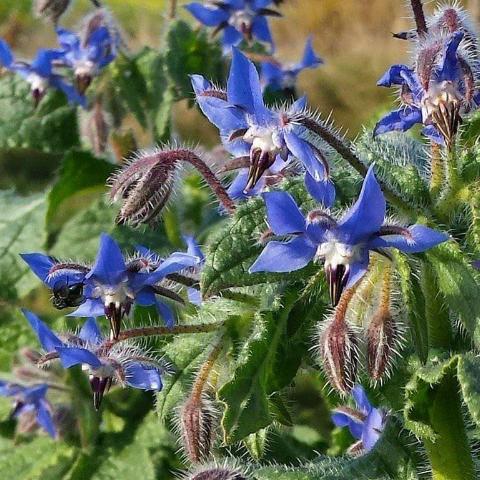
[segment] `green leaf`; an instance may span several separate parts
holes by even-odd
[[[223,386],[218,393],[219,400],[226,406],[222,422],[225,440],[229,444],[234,443],[259,430],[268,426],[273,420],[276,406],[272,407],[270,400],[271,395],[289,385],[296,374],[305,353],[308,349],[308,339],[312,321],[320,319],[324,305],[318,299],[313,303],[296,303],[299,297],[299,290],[295,289],[276,300],[281,303],[275,310],[259,312],[253,322],[253,330],[246,342],[239,356],[232,379]]]
[[[202,272],[201,285],[204,297],[215,295],[231,287],[240,287],[284,280],[289,281],[306,277],[319,268],[312,263],[301,270],[287,274],[259,273],[250,274],[248,270],[264,248],[258,243],[262,235],[267,229],[265,218],[266,214],[263,199],[255,198],[239,206],[231,221],[213,237],[208,248],[206,264]],[[300,207],[304,207],[306,212],[313,205],[313,201],[306,193],[302,183],[298,182],[286,182],[284,186],[296,199]]]
[[[198,30],[194,30],[190,25],[183,21],[179,20],[171,23],[167,38],[166,64],[171,83],[175,86],[178,98],[193,99],[192,89],[189,77],[190,74],[199,74],[217,83],[223,77],[223,59],[221,50],[217,43],[213,43],[209,42],[207,33],[204,29]]]
[[[114,169],[113,165],[105,160],[96,158],[88,152],[71,151],[64,156],[59,175],[59,179],[48,194],[47,227],[50,232],[54,231],[60,227],[66,220],[71,218],[73,213],[80,208],[86,205],[106,189],[105,182]]]
[[[463,399],[468,409],[470,416],[477,425],[480,426],[480,359],[470,352],[461,356],[458,363],[458,369],[457,376],[462,392]]]
[[[28,84],[17,75],[5,75],[0,80],[0,110],[2,114],[2,121],[0,125],[0,149],[20,148],[41,151],[45,153],[62,153],[71,148],[79,145],[76,108],[66,104],[66,99],[62,93],[51,90],[36,109],[35,109]]]
[[[453,242],[448,242],[433,249],[425,254],[437,278],[437,282],[439,290],[443,295],[448,306],[455,315],[459,315],[461,321],[466,330],[471,336],[476,345],[480,345],[480,290],[473,274],[473,269],[460,250],[457,244]]]
[[[8,191],[2,191],[0,195],[0,203],[2,207],[0,214],[0,299],[9,299],[25,296],[34,286],[38,285],[38,281],[29,268],[20,257],[19,253],[41,251],[46,241],[45,226],[45,213],[46,209],[45,200],[42,195],[34,195],[22,197]]]
[[[254,460],[258,460],[262,459],[265,454],[265,450],[267,445],[267,441],[268,429],[262,429],[257,432],[249,435],[243,440],[245,446]]]

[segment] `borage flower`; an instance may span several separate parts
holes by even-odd
[[[134,304],[145,306],[154,305],[168,327],[174,325],[174,315],[172,309],[164,302],[158,299],[157,296],[167,297],[178,302],[183,301],[175,292],[163,287],[160,282],[168,275],[199,264],[199,258],[185,253],[177,252],[163,260],[149,256],[143,256],[140,252],[131,259],[125,259],[117,243],[108,234],[102,234],[98,253],[93,267],[67,262],[59,262],[52,258],[42,254],[23,254],[22,257],[40,279],[48,286],[53,289],[54,297],[61,292],[68,296],[74,286],[78,298],[79,308],[68,315],[78,317],[95,317],[104,315],[110,320],[113,337],[117,338],[120,331],[122,318],[129,313]],[[83,290],[80,295],[80,285]]]
[[[451,145],[457,131],[463,115],[480,105],[480,91],[476,88],[479,78],[478,68],[474,67],[469,52],[463,44],[464,32],[456,32],[449,35],[439,34],[420,38],[415,70],[405,65],[393,65],[376,84],[384,87],[401,86],[400,98],[403,105],[398,109],[389,113],[376,124],[374,135],[394,131],[406,131],[416,124],[424,124],[423,134],[436,143]]]
[[[34,415],[37,424],[43,428],[52,438],[56,438],[57,434],[55,426],[52,417],[52,409],[46,397],[48,389],[48,385],[42,384],[31,386],[24,386],[0,380],[0,396],[12,398],[13,402],[13,409],[11,413],[11,418],[20,418],[25,415]]]
[[[105,392],[109,390],[114,380],[121,385],[138,389],[159,391],[162,387],[161,375],[165,368],[157,361],[132,344],[110,344],[102,334],[97,324],[93,318],[87,320],[77,335],[69,333],[64,335],[57,336],[47,325],[31,312],[24,310],[23,312],[37,336],[46,354],[43,358],[43,362],[59,358],[63,368],[69,368],[80,364],[84,370],[88,371],[90,383],[92,389],[94,406],[98,410]]]
[[[196,2],[186,5],[185,8],[200,22],[208,27],[215,27],[214,35],[223,30],[223,48],[225,53],[229,53],[232,46],[236,46],[244,39],[250,43],[254,38],[261,42],[268,43],[273,51],[274,46],[272,37],[266,16],[282,16],[276,11],[268,8],[273,0],[225,0],[209,2],[203,4]]]
[[[205,263],[205,256],[202,250],[196,240],[194,236],[188,235],[183,235],[182,237],[187,246],[187,254],[191,255],[195,257],[199,258],[199,262],[197,266],[188,269],[186,272],[194,276],[196,280],[199,280],[199,275]],[[187,289],[188,297],[190,302],[196,305],[200,305],[202,302],[201,293],[199,288],[188,287]]]
[[[32,95],[36,106],[44,96],[48,88],[52,87],[62,91],[66,96],[69,102],[77,104],[86,107],[86,98],[78,92],[75,87],[65,82],[61,76],[54,72],[53,68],[54,62],[62,58],[62,52],[55,50],[39,49],[36,56],[31,63],[20,61],[15,61],[10,48],[4,40],[0,39],[0,65],[15,73],[17,73],[26,81],[30,84]]]
[[[350,447],[349,451],[356,454],[370,451],[374,446],[380,437],[384,428],[387,415],[385,411],[381,409],[374,408],[369,402],[365,392],[361,385],[356,385],[351,392],[358,409],[353,409],[349,407],[338,407],[332,411],[332,422],[338,427],[348,427],[353,437],[359,441]]]
[[[56,30],[62,53],[61,63],[66,66],[72,69],[75,77],[77,88],[81,93],[85,92],[94,77],[98,75],[102,69],[112,62],[116,57],[121,41],[120,37],[115,27],[113,27],[104,10],[99,10],[87,18],[81,32],[78,34],[63,28],[57,28]]]
[[[323,60],[315,54],[312,44],[312,40],[310,37],[306,43],[302,59],[300,62],[289,65],[281,63],[272,58],[261,62],[261,73],[260,77],[262,85],[264,89],[269,88],[273,90],[285,90],[294,93],[298,76],[303,70],[316,68],[323,63]]]
[[[391,247],[396,248],[405,253],[416,253],[425,251],[447,240],[448,235],[418,224],[406,228],[394,225],[384,224],[386,212],[386,202],[371,165],[365,178],[358,200],[338,221],[327,212],[322,210],[314,210],[304,217],[292,197],[286,192],[268,192],[263,194],[266,203],[268,223],[274,234],[281,236],[291,235],[295,238],[288,241],[270,241],[250,269],[250,273],[263,271],[272,272],[290,272],[305,267],[311,260],[323,260],[325,271],[329,285],[331,300],[336,306],[343,290],[356,284],[366,272],[369,264],[369,252]]]
[[[239,160],[248,160],[249,169],[244,190],[245,194],[253,189],[267,170],[272,167],[277,160],[289,161],[295,157],[303,164],[306,170],[305,180],[307,188],[314,197],[329,207],[334,201],[334,189],[329,177],[329,167],[324,155],[318,148],[302,136],[304,128],[294,120],[305,111],[306,98],[299,99],[286,109],[268,109],[264,103],[258,73],[253,63],[235,48],[226,91],[218,89],[200,75],[192,75],[192,83],[198,104],[205,115],[219,129],[225,148],[236,157],[232,162],[238,164]]]

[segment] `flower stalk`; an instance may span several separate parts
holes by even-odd
[[[422,0],[411,0],[411,5],[417,29],[417,33],[420,37],[427,33],[428,29],[427,28],[426,20],[422,4]]]

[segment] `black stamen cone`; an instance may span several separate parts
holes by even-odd
[[[345,265],[340,264],[335,267],[329,266],[325,268],[325,270],[329,287],[330,298],[333,306],[337,305],[339,301],[343,291],[348,281],[348,271]]]
[[[90,379],[90,383],[93,394],[93,402],[95,410],[99,410],[105,392],[109,390],[112,382],[112,378],[108,377],[107,378],[91,377]]]

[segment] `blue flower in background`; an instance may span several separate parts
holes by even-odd
[[[60,263],[51,257],[41,254],[23,254],[22,257],[34,272],[44,283],[55,291],[66,286],[82,284],[81,300],[79,308],[68,315],[78,317],[96,317],[104,315],[109,319],[114,337],[118,336],[121,326],[122,318],[129,313],[134,304],[145,306],[154,305],[168,326],[172,326],[175,320],[172,308],[156,297],[167,294],[176,301],[177,297],[157,285],[168,275],[199,264],[199,258],[180,252],[174,253],[160,263],[151,272],[151,262],[147,259],[134,258],[130,261],[126,260],[117,243],[108,234],[102,234],[98,254],[92,268],[72,263]]]
[[[464,36],[464,32],[457,32],[447,37],[437,37],[433,44],[427,43],[424,49],[420,48],[415,70],[405,65],[393,65],[378,82],[379,86],[390,87],[396,85],[401,87],[400,97],[403,104],[400,108],[389,113],[377,123],[374,131],[375,135],[393,131],[406,131],[416,124],[424,124],[423,134],[431,140],[439,144],[450,143],[458,128],[462,114],[480,105],[480,92],[475,87],[475,79],[476,73],[462,55],[460,48]]]
[[[315,54],[312,44],[312,40],[310,37],[306,43],[302,60],[292,65],[281,64],[273,59],[261,62],[261,82],[264,89],[268,87],[274,90],[285,90],[294,91],[298,76],[303,70],[316,68],[323,63],[323,60]]]
[[[328,163],[320,150],[302,136],[303,128],[295,123],[295,116],[304,113],[306,100],[302,98],[293,103],[288,110],[275,110],[267,108],[264,103],[258,72],[252,62],[234,47],[232,62],[226,92],[217,89],[200,75],[195,75],[191,77],[198,104],[205,115],[219,130],[225,148],[236,157],[249,159],[249,169],[246,183],[243,190],[245,194],[255,187],[262,176],[278,160],[288,161],[295,156],[306,168],[305,181],[306,185],[312,195],[326,206],[330,206],[334,199],[334,188],[329,177]]]
[[[292,197],[286,192],[268,192],[263,194],[266,203],[268,223],[274,234],[280,236],[293,236],[293,239],[286,241],[270,241],[250,269],[250,273],[259,272],[289,272],[303,268],[313,260],[323,260],[332,302],[336,306],[344,288],[352,287],[366,273],[369,263],[369,252],[392,247],[406,253],[414,253],[423,252],[449,239],[448,235],[418,224],[406,228],[393,225],[385,225],[386,202],[371,165],[364,181],[358,200],[338,221],[325,211],[319,210],[311,211],[305,218]]]
[[[243,39],[250,41],[255,38],[257,40],[269,44],[273,52],[274,44],[266,16],[281,16],[277,11],[268,8],[273,0],[225,0],[216,2],[208,2],[204,4],[195,2],[184,6],[198,21],[208,27],[215,27],[214,34],[223,30],[223,44],[224,52],[229,53],[232,46],[237,46]]]
[[[62,52],[55,50],[39,49],[35,58],[29,63],[15,60],[9,46],[4,40],[0,39],[0,65],[15,73],[19,74],[22,78],[30,84],[33,97],[36,106],[45,94],[48,88],[52,87],[62,91],[66,96],[69,102],[77,104],[86,107],[86,98],[78,92],[75,87],[69,84],[59,75],[53,71],[54,62],[62,60]]]
[[[385,425],[386,413],[381,409],[374,408],[369,402],[365,392],[361,385],[356,385],[351,392],[357,406],[357,410],[346,407],[339,407],[333,410],[332,417],[333,423],[338,427],[348,427],[353,437],[359,441],[350,448],[350,451],[355,452],[361,451],[366,452],[370,451],[374,446],[380,437]]]
[[[14,402],[14,406],[11,415],[13,417],[20,417],[25,414],[29,414],[34,413],[38,425],[42,427],[52,438],[56,438],[57,434],[55,426],[52,417],[52,410],[50,405],[46,398],[48,389],[48,385],[42,384],[31,386],[23,386],[13,383],[11,383],[0,380],[0,396],[12,398]]]
[[[68,368],[81,364],[89,373],[89,377],[94,399],[94,407],[98,409],[105,392],[109,390],[113,380],[115,380],[122,385],[144,390],[161,390],[162,386],[161,374],[163,369],[155,360],[144,354],[142,350],[129,343],[125,348],[122,344],[108,345],[95,320],[91,318],[86,321],[77,335],[69,334],[62,340],[42,321],[30,311],[22,310],[38,338],[42,347],[47,354],[57,354],[51,359],[58,357],[63,367]]]
[[[199,258],[199,262],[195,267],[188,269],[188,272],[198,277],[205,263],[205,256],[199,245],[194,237],[190,235],[183,235],[182,237],[187,246],[187,253],[192,256]],[[196,305],[200,305],[202,302],[201,293],[199,289],[190,287],[187,290],[188,297],[190,302]]]
[[[120,46],[121,40],[116,29],[109,26],[106,22],[105,15],[101,9],[87,22],[87,27],[83,29],[82,33],[78,34],[63,28],[57,28],[56,30],[62,54],[62,63],[73,70],[75,77],[78,90],[82,93],[87,89],[93,78],[99,74],[101,70],[109,64],[115,59]]]

